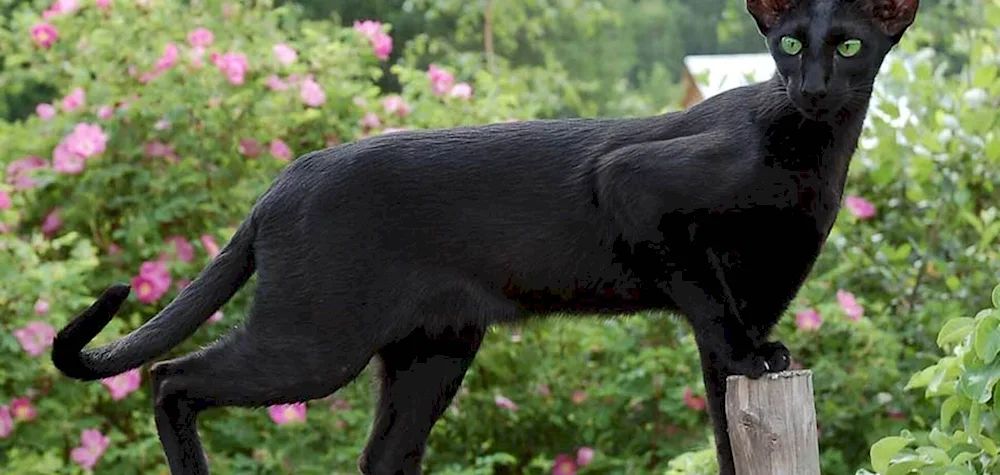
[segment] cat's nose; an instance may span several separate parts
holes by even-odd
[[[806,98],[813,101],[821,100],[825,98],[827,94],[827,89],[825,84],[821,83],[805,83],[800,90],[801,94]]]

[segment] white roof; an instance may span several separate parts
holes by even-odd
[[[775,74],[774,58],[768,53],[761,54],[738,54],[696,55],[686,56],[683,61],[686,68],[693,76],[703,98],[707,98],[733,88],[768,80]]]

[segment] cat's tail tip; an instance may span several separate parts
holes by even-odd
[[[108,324],[128,297],[131,290],[131,285],[118,283],[108,287],[93,304],[64,327],[55,337],[52,349],[52,360],[57,369],[67,376],[75,379],[84,380],[99,379],[102,375],[96,374],[85,362],[82,353],[83,348]]]

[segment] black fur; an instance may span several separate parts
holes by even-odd
[[[636,119],[536,121],[387,134],[308,154],[291,164],[260,199],[226,248],[168,307],[136,331],[104,348],[81,350],[109,320],[127,295],[126,286],[115,286],[57,336],[52,360],[67,376],[89,380],[115,375],[154,359],[188,336],[258,271],[255,305],[244,324],[206,349],[152,366],[156,423],[172,474],[209,473],[194,424],[198,411],[217,406],[259,406],[325,397],[355,378],[374,355],[381,364],[382,388],[371,436],[358,465],[365,474],[417,474],[429,430],[449,404],[490,325],[550,314],[615,314],[646,309],[670,309],[685,315],[693,328],[700,351],[722,474],[735,474],[723,407],[726,375],[742,374],[754,377],[788,368],[789,350],[766,337],[807,276],[835,220],[876,73],[884,57],[912,21],[918,0],[747,0],[773,52],[780,72],[767,82],[726,92],[683,112]],[[795,34],[806,44],[800,56],[786,56],[776,45],[784,34]],[[852,58],[836,57],[835,45],[848,37],[863,40],[862,53]],[[885,15],[892,8],[906,18]]]

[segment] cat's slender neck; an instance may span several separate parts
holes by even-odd
[[[757,119],[767,140],[767,147],[774,159],[789,168],[821,168],[834,171],[834,175],[844,175],[860,138],[870,98],[870,93],[847,103],[837,111],[819,120],[807,117],[793,105],[787,94],[784,81],[777,73],[771,80],[757,84],[760,92],[756,108]]]

